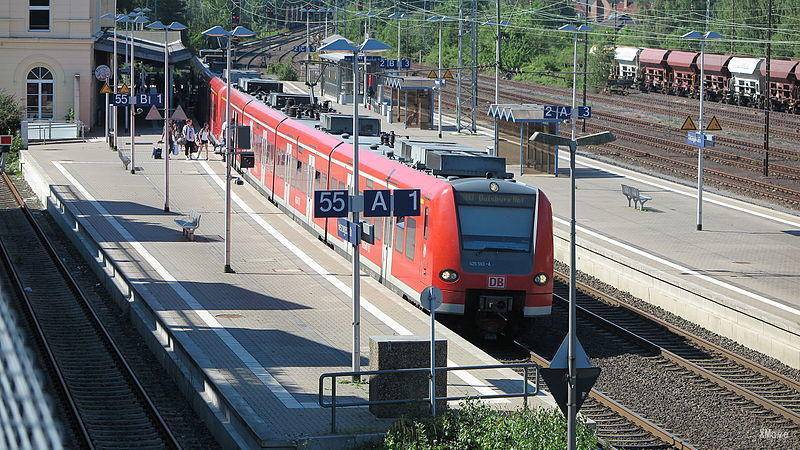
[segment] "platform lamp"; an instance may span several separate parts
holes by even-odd
[[[142,25],[151,21],[145,16],[144,12],[141,11],[129,14],[129,21],[132,25],[131,37],[130,70],[130,94],[135,97],[135,80],[134,76],[135,54],[135,47],[134,32],[137,24]],[[130,105],[130,117],[131,161],[131,174],[136,174],[135,151],[135,121],[136,109],[135,105]]]
[[[352,191],[353,195],[358,195],[359,191],[359,117],[357,93],[358,67],[358,55],[364,55],[366,61],[366,55],[370,53],[378,53],[390,49],[390,46],[378,40],[370,38],[365,39],[362,44],[357,45],[344,38],[339,38],[328,43],[318,49],[320,53],[352,53],[353,87],[353,141],[352,145],[353,151],[353,186]],[[353,254],[352,261],[353,273],[352,278],[353,328],[352,371],[356,373],[360,372],[360,260],[360,222],[359,213],[354,207],[351,216],[352,223],[357,224],[359,230],[358,237],[353,243]],[[354,375],[353,380],[360,380],[360,376]]]
[[[364,39],[369,39],[370,37],[371,26],[370,21],[373,18],[378,16],[370,10],[366,12],[359,12],[355,15],[365,18],[364,31]],[[368,107],[367,91],[368,89],[368,63],[366,57],[364,59],[363,87],[364,91],[363,102],[365,107]]]
[[[223,128],[225,140],[226,180],[225,207],[225,258],[224,273],[235,273],[230,264],[231,258],[231,223],[232,219],[231,186],[232,176],[231,176],[233,153],[232,145],[231,118],[231,105],[230,101],[231,85],[231,48],[233,40],[251,37],[255,37],[256,33],[242,26],[238,26],[229,31],[218,25],[203,32],[204,36],[215,38],[226,38],[226,104],[225,123]]]
[[[712,39],[719,39],[723,36],[715,32],[710,31],[703,33],[696,31],[691,31],[681,36],[682,39],[700,41],[700,83],[699,118],[698,127],[701,134],[701,144],[698,148],[697,188],[697,211],[696,230],[702,231],[702,203],[703,189],[704,165],[703,146],[706,141],[706,137],[704,129],[704,86],[705,82],[704,63],[704,54],[706,41]]]
[[[114,6],[115,11],[103,15],[99,18],[105,20],[110,19],[114,21],[113,30],[113,45],[112,68],[112,72],[113,94],[117,94],[118,74],[117,45],[117,25],[126,15],[116,13],[116,0]],[[112,124],[107,123],[105,127],[113,129],[113,136],[109,143],[115,150],[117,146],[117,121],[117,107],[115,104],[112,108],[113,114]],[[108,108],[108,100],[107,103],[106,108]]]
[[[577,26],[569,24],[559,28],[560,31],[573,33],[574,38],[573,47],[573,70],[571,132],[570,139],[557,135],[539,132],[534,133],[530,140],[548,145],[567,146],[570,150],[570,206],[571,210],[570,225],[570,271],[569,294],[568,333],[568,377],[567,446],[568,450],[576,450],[577,388],[576,345],[577,341],[576,316],[576,204],[575,165],[576,151],[579,146],[594,145],[600,145],[611,142],[616,139],[614,135],[607,131],[585,136],[576,137],[577,110],[576,105],[577,59],[577,43],[579,34],[589,31],[590,27],[586,25]]]
[[[185,25],[174,21],[170,24],[166,25],[159,21],[155,21],[147,26],[148,29],[155,30],[164,30],[164,115],[164,131],[163,135],[164,141],[164,157],[165,165],[164,188],[164,212],[170,212],[169,201],[169,162],[171,142],[170,120],[169,113],[170,109],[169,104],[170,97],[169,66],[169,50],[168,31],[181,31],[187,29]]]

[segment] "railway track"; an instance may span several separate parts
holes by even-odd
[[[692,450],[696,448],[676,435],[655,424],[646,418],[614,400],[610,396],[595,388],[590,393],[581,408],[580,414],[596,423],[595,431],[597,436],[615,449],[671,449]],[[514,344],[529,355],[527,359],[541,366],[545,367],[549,365],[549,360],[532,350],[524,343],[515,340]]]
[[[49,239],[36,221],[8,176],[3,172],[0,187],[0,201],[4,213],[0,222],[0,255],[22,309],[30,322],[43,358],[66,411],[77,446],[89,448],[181,448],[179,443],[99,318],[88,299],[57,254]]]
[[[579,281],[576,306],[583,330],[590,328],[608,333],[609,338],[623,340],[656,360],[656,365],[665,373],[675,374],[674,379],[682,379],[676,374],[687,374],[682,377],[697,380],[706,390],[718,393],[724,401],[736,407],[741,413],[753,416],[769,424],[780,433],[800,439],[800,382],[749,360],[729,350],[635,307],[591,286]],[[568,290],[566,275],[556,272],[557,282],[554,291],[554,314],[562,317],[566,316]],[[603,437],[602,412],[599,420],[595,418],[593,408],[582,409],[582,414],[598,422],[598,433]],[[549,364],[544,358],[522,344],[523,348],[532,353],[533,360],[540,364]],[[637,413],[630,412],[626,419],[638,425]],[[691,445],[666,432],[683,445]],[[657,435],[662,442],[668,442],[663,435]],[[593,389],[592,398],[598,400]],[[626,353],[636,351],[628,349]]]

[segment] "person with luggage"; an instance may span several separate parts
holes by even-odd
[[[184,147],[186,159],[192,159],[190,154],[197,152],[196,136],[196,132],[193,126],[191,119],[188,119],[182,130],[182,136],[185,142]]]

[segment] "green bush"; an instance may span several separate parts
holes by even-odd
[[[294,68],[290,64],[284,63],[272,63],[267,66],[267,71],[277,76],[280,80],[289,81],[298,81],[298,75]]]
[[[0,134],[15,134],[20,128],[20,124],[23,112],[20,102],[11,95],[5,92],[0,90]]]
[[[449,449],[460,450],[474,449],[499,450],[515,449],[560,450],[566,448],[566,421],[558,410],[520,410],[509,412],[494,409],[481,402],[466,401],[456,410],[448,410],[435,419],[429,417],[401,418],[389,430],[382,446],[387,449],[441,450]],[[587,428],[583,422],[579,422],[577,440],[579,449],[597,449],[597,440],[592,431]]]

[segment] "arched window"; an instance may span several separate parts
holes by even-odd
[[[52,73],[48,69],[41,67],[36,67],[30,71],[27,77],[27,117],[31,119],[53,119],[54,97],[54,82]]]

